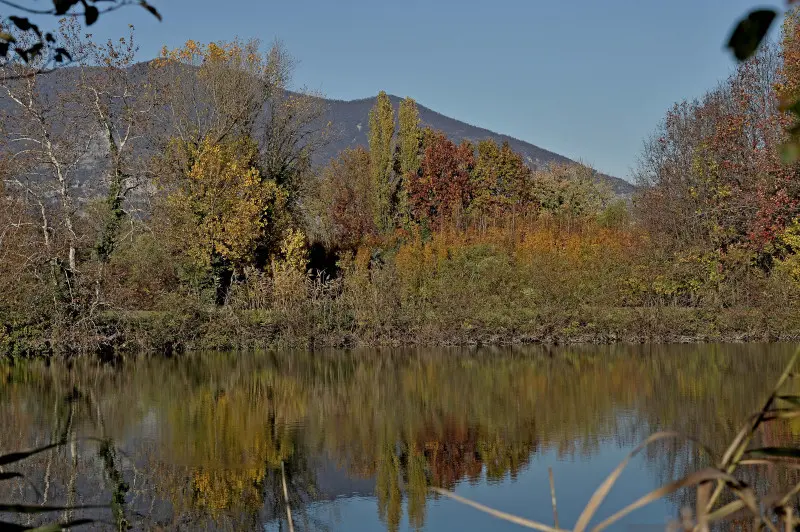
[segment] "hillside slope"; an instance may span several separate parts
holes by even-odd
[[[549,151],[527,142],[502,134],[468,124],[444,115],[418,104],[420,118],[424,126],[443,131],[454,143],[465,139],[474,142],[486,139],[493,139],[499,144],[507,141],[513,150],[523,155],[529,164],[534,167],[553,162],[567,163],[574,161],[562,155]],[[316,155],[315,160],[318,164],[323,164],[332,158],[343,149],[360,145],[367,146],[368,122],[369,112],[375,102],[375,97],[350,101],[328,100],[328,118],[333,125],[334,133],[332,141]],[[608,183],[617,195],[628,196],[634,191],[634,186],[625,180],[600,173],[601,178]],[[396,111],[401,99],[395,96],[389,95]]]

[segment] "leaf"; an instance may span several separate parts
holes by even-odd
[[[738,499],[708,514],[707,517],[708,522],[711,523],[722,520],[746,507],[745,501]]]
[[[40,42],[38,42],[31,46],[27,51],[31,58],[32,59],[36,58],[41,52],[44,46],[44,44]]]
[[[722,471],[712,468],[708,468],[689,475],[681,479],[654,490],[614,514],[596,526],[593,531],[598,532],[606,528],[631,512],[650,503],[667,496],[682,488],[697,485],[712,480],[722,480],[733,487],[742,503],[752,511],[757,512],[758,510],[754,494],[751,489],[741,485],[737,479]]]
[[[730,37],[727,45],[731,50],[737,60],[743,61],[753,55],[768,32],[770,27],[777,15],[776,11],[769,9],[758,9],[749,13],[747,17],[741,20],[736,27]]]
[[[746,451],[746,455],[750,458],[784,458],[800,459],[800,448],[778,447],[764,447]]]
[[[55,53],[55,60],[58,62],[62,62],[64,57],[65,58],[72,62],[72,58],[68,51],[64,48],[59,47],[61,48],[56,48]]]
[[[85,8],[85,13],[84,13],[86,25],[90,26],[98,20],[99,16],[99,10],[95,6],[87,5]]]
[[[67,13],[74,5],[78,3],[78,0],[53,0],[55,11],[55,15],[63,15]]]
[[[22,17],[12,16],[8,16],[9,20],[19,29],[22,31],[28,31],[37,27],[30,22],[28,18]]]
[[[29,60],[28,50],[20,47],[18,47],[16,48],[15,49],[16,53],[27,63]]]
[[[160,21],[162,21],[162,17],[155,7],[154,7],[144,0],[140,0],[140,5],[148,11]]]
[[[794,395],[780,395],[782,396],[778,396],[778,399],[788,402],[793,405],[798,406],[800,406],[800,396]],[[796,105],[800,104],[800,102],[799,101]],[[797,108],[800,109],[800,107]]]

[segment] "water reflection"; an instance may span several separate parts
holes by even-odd
[[[677,429],[717,450],[725,448],[740,421],[763,400],[794,346],[737,345],[390,352],[203,353],[170,359],[142,358],[113,366],[82,361],[66,364],[31,362],[0,366],[0,454],[39,446],[61,439],[89,438],[36,455],[24,463],[25,479],[0,483],[0,501],[57,504],[112,504],[110,510],[73,512],[62,516],[89,515],[116,527],[129,523],[136,528],[286,529],[282,466],[296,529],[367,530],[375,529],[500,529],[503,525],[429,495],[428,485],[446,487],[508,511],[548,522],[552,520],[546,469],[554,466],[562,525],[571,524],[591,493],[628,450],[655,429]],[[605,515],[668,479],[704,465],[704,458],[685,442],[664,442],[650,449],[615,490]],[[632,516],[628,523],[662,523],[683,502],[680,496]],[[770,445],[793,438],[800,426],[785,424],[765,435]],[[21,522],[32,525],[52,521],[54,515],[31,515]],[[763,482],[775,472],[754,473],[754,483]]]

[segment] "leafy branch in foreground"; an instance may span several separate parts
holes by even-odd
[[[43,32],[38,25],[31,20],[30,16],[68,18],[82,19],[86,27],[93,25],[99,20],[100,16],[130,5],[137,5],[145,9],[160,21],[161,17],[159,11],[145,0],[52,0],[52,8],[38,8],[8,0],[0,0],[0,5],[13,9],[16,14],[11,15],[0,21],[0,67],[10,64],[12,60],[20,60],[29,66],[35,61],[44,58],[37,70],[45,71],[52,67],[74,61],[72,55],[66,46],[58,43],[58,36],[51,32]]]
[[[727,47],[740,63],[750,59],[757,51],[764,41],[779,13],[776,9],[760,8],[750,12],[737,23],[727,42]],[[795,91],[787,91],[790,93],[782,95],[781,110],[787,112],[796,124],[788,130],[789,137],[781,148],[781,155],[786,164],[794,163],[800,156],[800,95]],[[787,24],[784,28],[784,41],[794,42],[794,26]],[[787,15],[787,20],[795,17],[799,13],[795,10]],[[787,4],[794,4],[798,0],[787,0]]]
[[[635,510],[685,488],[696,488],[694,520],[686,519],[683,525],[686,530],[707,530],[710,524],[723,523],[743,513],[753,519],[753,530],[777,531],[779,523],[787,530],[793,530],[800,522],[792,502],[793,497],[800,493],[800,482],[782,494],[759,498],[749,485],[734,475],[746,467],[769,465],[798,469],[799,447],[770,447],[748,448],[761,427],[769,422],[800,417],[800,396],[783,393],[786,383],[800,375],[793,371],[800,354],[799,349],[789,363],[761,410],[749,418],[725,451],[716,466],[703,469],[654,490],[628,505],[593,527],[593,532],[604,530]],[[683,438],[677,432],[659,432],[651,436],[628,454],[596,490],[581,513],[573,530],[579,532],[586,530],[595,514],[632,458],[654,442],[670,438]],[[562,529],[499,511],[461,497],[447,490],[431,487],[432,491],[504,520],[532,529],[548,532]],[[699,448],[711,456],[711,452],[700,444]]]

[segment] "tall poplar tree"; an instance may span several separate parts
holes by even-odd
[[[376,102],[369,115],[369,142],[371,171],[374,191],[373,212],[376,227],[381,232],[386,232],[391,229],[393,216],[392,199],[396,183],[393,170],[393,147],[395,124],[393,107],[387,94],[382,90],[378,95]]]
[[[420,128],[420,120],[416,103],[411,97],[406,97],[400,104],[398,116],[399,121],[398,142],[400,177],[400,189],[398,193],[397,208],[400,219],[405,223],[409,220],[410,214],[409,205],[408,182],[410,174],[416,174],[420,167],[420,151],[422,135]]]

